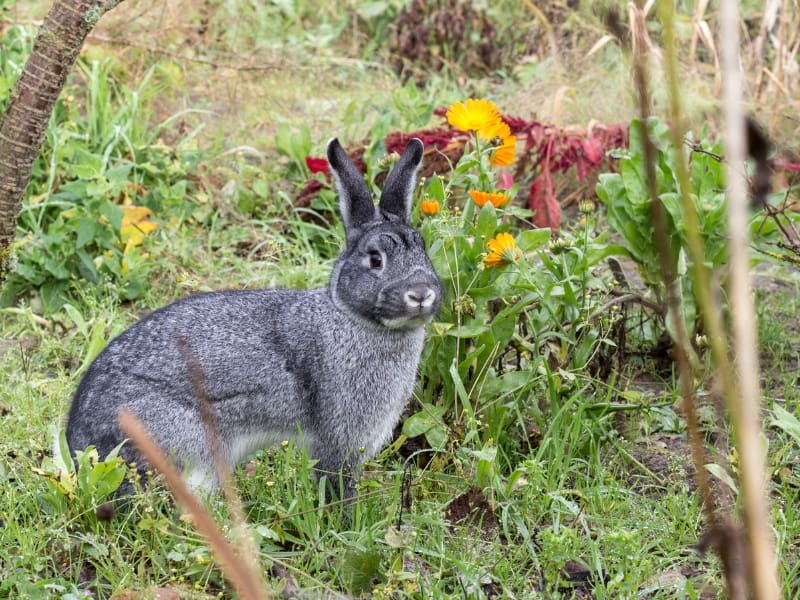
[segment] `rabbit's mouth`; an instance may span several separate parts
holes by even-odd
[[[413,315],[391,318],[381,318],[381,322],[387,329],[406,330],[410,330],[417,329],[426,325],[433,318],[433,314],[429,312]]]
[[[425,325],[431,320],[438,310],[440,296],[440,292],[427,282],[417,282],[406,286],[404,291],[397,290],[382,296],[378,304],[383,306],[378,309],[379,321],[386,327],[392,329],[402,329],[407,330],[416,329]]]
[[[398,329],[407,330],[416,329],[424,326],[432,320],[437,311],[437,304],[435,301],[430,303],[413,307],[405,306],[402,314],[394,316],[381,316],[379,319],[382,325],[390,329]]]

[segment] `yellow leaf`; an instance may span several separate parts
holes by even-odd
[[[140,244],[146,235],[158,228],[158,224],[148,220],[152,213],[149,208],[140,206],[130,205],[122,207],[124,213],[122,219],[120,232],[122,240],[125,245],[126,251]]]

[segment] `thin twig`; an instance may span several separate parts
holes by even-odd
[[[119,416],[119,426],[136,446],[151,466],[163,475],[168,487],[182,505],[192,516],[196,527],[207,539],[226,576],[242,598],[246,600],[266,600],[270,598],[260,580],[240,561],[231,545],[201,503],[190,491],[178,472],[169,462],[166,457],[149,435],[140,420],[128,409],[122,409]]]

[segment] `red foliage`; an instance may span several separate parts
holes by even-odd
[[[555,231],[560,227],[560,204],[557,199],[554,175],[558,173],[566,174],[574,165],[578,182],[584,182],[598,173],[608,150],[627,147],[628,141],[627,124],[594,125],[588,129],[563,128],[513,117],[503,117],[515,135],[524,142],[524,148],[516,161],[515,175],[519,180],[535,172],[529,194],[529,207],[536,212],[533,223],[539,226],[549,226]]]
[[[395,132],[389,133],[385,139],[385,145],[388,152],[393,152],[402,153],[411,138],[417,138],[421,140],[426,148],[431,147],[442,150],[450,145],[453,140],[457,138],[465,138],[469,137],[463,132],[454,129],[434,128],[409,133],[399,132]]]
[[[329,176],[329,167],[328,162],[325,158],[306,156],[305,159],[306,164],[312,174],[323,173]]]
[[[779,157],[773,160],[773,164],[776,170],[785,172],[796,173],[800,173],[800,162],[791,162],[791,160]]]
[[[555,194],[555,186],[553,181],[552,174],[549,170],[542,170],[532,183],[530,189],[528,206],[534,213],[533,222],[536,227],[543,228],[549,227],[554,232],[558,230],[560,226],[561,214],[561,208]]]
[[[501,188],[514,181],[531,182],[527,205],[536,213],[532,221],[538,227],[550,227],[555,231],[560,227],[561,209],[555,175],[568,173],[573,166],[578,181],[586,184],[589,193],[594,194],[591,180],[599,171],[609,150],[627,147],[628,141],[627,124],[594,124],[587,129],[564,128],[516,117],[502,116],[523,147],[513,168],[513,174],[509,171],[501,172]],[[391,132],[384,140],[387,151],[402,153],[411,138],[419,138],[426,148],[421,174],[427,176],[433,173],[444,173],[461,158],[468,134],[448,127],[440,127],[411,132]],[[363,148],[359,148],[350,153],[363,173]],[[299,195],[307,203],[309,195],[317,192],[316,186],[307,184]],[[317,159],[308,156],[306,160],[312,173],[321,172],[315,169]],[[436,115],[445,117],[446,107],[435,110]]]

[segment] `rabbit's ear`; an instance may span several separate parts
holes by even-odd
[[[409,142],[401,157],[387,177],[379,204],[380,209],[398,216],[404,221],[408,220],[411,211],[412,197],[417,180],[416,175],[422,161],[423,153],[423,143],[417,138],[412,138]]]
[[[363,177],[335,137],[328,142],[327,149],[327,155],[339,197],[341,215],[347,232],[361,226],[375,218],[376,209],[371,195]]]

